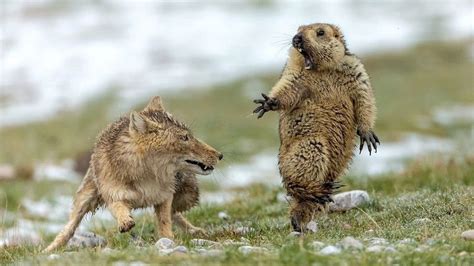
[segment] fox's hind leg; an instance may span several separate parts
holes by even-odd
[[[115,202],[109,203],[108,202],[107,207],[114,217],[116,218],[119,230],[122,233],[130,231],[135,225],[135,223],[132,216],[131,215],[131,209],[128,204],[122,201],[117,201]]]
[[[55,239],[43,252],[50,252],[67,244],[69,240],[74,234],[75,230],[76,230],[85,214],[89,212],[94,212],[98,206],[100,201],[99,200],[98,192],[91,173],[91,170],[89,169],[81,185],[76,193],[74,200],[72,211],[68,222],[62,231],[57,235]]]
[[[328,170],[329,161],[326,147],[323,140],[316,138],[308,138],[292,145],[282,152],[280,150],[280,159],[279,164],[280,168],[280,172],[283,178],[283,182],[288,194],[292,199],[290,205],[290,217],[293,230],[301,232],[306,228],[306,224],[312,220],[314,216],[326,209],[327,203],[331,201],[331,196],[334,186],[334,179]]]

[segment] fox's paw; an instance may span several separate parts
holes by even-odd
[[[135,223],[132,217],[130,215],[129,218],[122,221],[121,221],[119,225],[119,229],[120,233],[124,233],[130,231],[135,225]]]
[[[265,94],[261,94],[263,98],[264,99],[258,99],[254,100],[254,103],[259,104],[261,105],[254,109],[253,113],[258,113],[258,114],[257,118],[261,118],[266,112],[274,110],[277,110],[279,105],[279,101],[277,99],[273,98],[270,97]]]
[[[360,153],[362,152],[364,145],[364,143],[367,143],[367,146],[369,153],[370,156],[372,151],[372,146],[374,149],[376,153],[377,151],[377,144],[381,145],[380,144],[379,138],[377,136],[372,130],[364,132],[366,131],[357,130],[357,133],[360,137],[360,148],[359,146]]]

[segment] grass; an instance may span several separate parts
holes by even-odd
[[[367,190],[372,198],[370,203],[358,209],[343,213],[331,213],[318,219],[319,231],[301,239],[287,238],[290,229],[287,216],[288,203],[278,200],[278,195],[283,192],[282,188],[260,184],[243,188],[234,200],[223,205],[204,204],[191,210],[187,215],[190,220],[209,231],[209,239],[219,241],[231,239],[240,241],[242,235],[235,233],[232,228],[242,225],[254,228],[249,234],[243,235],[252,245],[266,247],[270,250],[269,254],[242,255],[235,247],[225,247],[223,256],[205,257],[194,254],[179,256],[160,256],[154,246],[152,218],[146,215],[137,217],[137,225],[132,232],[145,240],[145,247],[141,248],[133,245],[129,234],[118,234],[113,223],[94,224],[93,231],[107,238],[108,246],[117,251],[103,254],[100,249],[83,249],[57,253],[62,256],[56,260],[48,260],[39,246],[25,246],[0,249],[0,264],[16,263],[65,265],[74,264],[110,264],[121,261],[129,262],[138,261],[153,264],[170,264],[289,265],[326,264],[335,265],[360,264],[364,265],[403,264],[467,265],[473,263],[474,244],[460,239],[460,232],[474,227],[474,156],[468,147],[458,154],[435,155],[410,161],[405,171],[398,174],[385,174],[373,177],[347,176],[343,178],[344,190],[359,189]],[[470,56],[472,40],[449,43],[435,42],[421,44],[401,51],[371,55],[363,58],[375,88],[379,112],[376,130],[384,141],[397,139],[407,132],[416,132],[449,138],[456,141],[458,135],[466,135],[469,125],[440,125],[433,120],[432,113],[436,108],[454,105],[474,105],[474,99],[472,74],[473,62]],[[254,106],[251,99],[270,89],[277,78],[277,74],[262,74],[177,95],[164,95],[165,105],[175,116],[188,123],[197,135],[223,152],[229,164],[245,161],[251,156],[265,150],[276,151],[278,143],[277,126],[277,114],[272,113],[259,120],[250,115]],[[66,110],[49,120],[0,129],[0,162],[20,166],[31,165],[38,161],[72,158],[90,149],[98,132],[114,119],[114,107],[118,100],[112,94],[99,97],[76,110]],[[3,210],[31,219],[21,205],[23,198],[51,200],[58,195],[72,195],[78,185],[67,182],[14,180],[0,182],[0,218]],[[384,237],[398,249],[396,253],[371,253],[364,251],[345,251],[339,255],[321,256],[310,244],[315,240],[334,245],[346,236],[352,236],[361,240],[372,237]],[[176,241],[192,249],[191,237],[176,230]],[[396,243],[403,238],[413,238],[416,243],[402,247]],[[216,184],[207,182],[202,188],[207,191],[220,189]],[[217,213],[224,210],[232,217],[227,221],[219,219]],[[15,223],[2,218],[0,232]],[[429,218],[430,222],[420,224],[413,221],[418,218]],[[54,235],[44,234],[45,243],[51,241]],[[421,247],[426,249],[420,252],[414,250]],[[140,109],[146,102],[134,107]]]

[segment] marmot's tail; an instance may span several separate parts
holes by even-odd
[[[54,240],[43,252],[50,252],[67,244],[67,242],[71,239],[84,216],[91,211],[95,211],[99,204],[98,193],[96,185],[95,185],[91,171],[91,169],[89,168],[83,181],[77,192],[75,197],[71,214],[68,222],[61,232],[58,234]]]

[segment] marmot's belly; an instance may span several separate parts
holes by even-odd
[[[294,148],[293,146],[298,144],[299,141],[307,139],[314,138],[324,143],[331,168],[340,172],[345,170],[351,158],[353,153],[356,130],[354,112],[352,103],[348,100],[339,99],[338,101],[327,101],[320,103],[308,103],[299,108],[287,113],[283,113],[280,118],[280,137],[281,141],[280,154],[282,157],[288,151]]]

